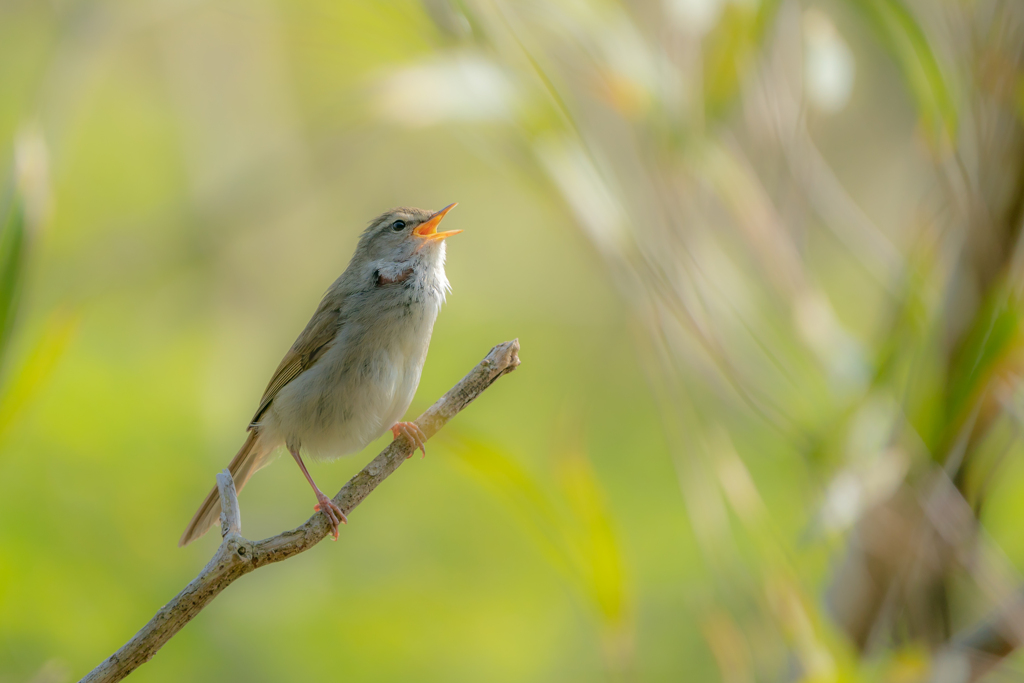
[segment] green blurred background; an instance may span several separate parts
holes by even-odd
[[[339,541],[248,576],[227,590],[132,677],[140,681],[598,681],[923,681],[937,672],[954,636],[1013,595],[1024,561],[1024,471],[1018,439],[1017,371],[1022,362],[1016,249],[1021,159],[1021,13],[1012,2],[715,0],[647,2],[0,0],[0,152],[3,156],[0,318],[0,681],[75,681],[122,644],[196,574],[216,548],[216,533],[178,550],[179,533],[238,446],[262,388],[372,217],[397,204],[436,209],[456,200],[447,270],[453,290],[439,318],[411,417],[428,406],[499,342],[519,337],[523,365],[472,405],[354,512]],[[312,503],[306,482],[283,460],[253,478],[240,498],[244,534],[260,539],[305,521]],[[882,547],[884,600],[865,631],[842,609],[864,580],[847,578],[862,546]],[[934,500],[937,477],[950,482],[968,513],[969,541],[931,542],[945,530],[898,503]],[[896,515],[927,548],[908,560],[863,526],[882,513]],[[324,491],[335,491],[391,438],[358,455],[310,469]],[[996,675],[1012,681],[1021,668],[1011,661]]]

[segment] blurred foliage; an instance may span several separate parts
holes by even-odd
[[[4,218],[0,233],[0,349],[7,344],[13,329],[17,300],[20,290],[26,251],[26,221],[24,203],[21,193],[16,191],[13,181],[8,183],[0,213]]]
[[[759,3],[730,3],[725,6],[717,24],[706,38],[706,45],[703,49],[705,66],[703,73],[704,86],[704,98],[710,119],[717,118],[733,103],[745,77],[756,57],[757,49],[780,4],[780,0],[767,0]]]
[[[37,130],[25,129],[15,139],[15,158],[7,178],[6,186],[0,196],[0,382],[0,438],[19,412],[45,383],[65,349],[75,328],[74,316],[65,311],[52,314],[37,338],[33,339],[27,356],[12,367],[10,356],[33,241],[46,219],[48,196],[47,162],[45,144]]]
[[[474,474],[509,502],[517,516],[553,565],[593,611],[602,624],[604,653],[612,673],[627,674],[632,656],[632,608],[622,556],[613,526],[613,519],[601,487],[585,454],[578,447],[568,449],[554,456],[554,476],[563,504],[557,505],[545,492],[546,487],[507,454],[483,442],[463,437],[457,440],[443,439],[454,447],[454,452]]]
[[[848,4],[862,12],[869,23],[892,53],[900,67],[909,88],[914,97],[919,113],[933,143],[939,145],[949,145],[957,136],[957,107],[947,81],[946,71],[941,66],[929,43],[928,37],[911,10],[900,0],[853,0]]]
[[[15,158],[0,204],[0,682],[74,680],[125,641],[208,560],[215,538],[177,550],[179,532],[237,444],[267,377],[349,255],[365,221],[392,205],[458,206],[447,270],[454,289],[439,319],[413,414],[428,405],[497,341],[520,337],[524,364],[506,385],[482,398],[354,513],[341,541],[236,583],[133,676],[133,680],[522,680],[923,681],[985,669],[956,649],[960,637],[1021,589],[1024,499],[1020,222],[1024,219],[1024,15],[1014,0],[558,0],[242,1],[4,0],[0,12],[0,149]],[[245,534],[261,538],[308,516],[308,490],[296,468],[283,461],[255,476],[241,498]],[[336,488],[364,463],[368,453],[313,468],[321,487]],[[1020,675],[1019,657],[998,658],[1003,677]]]

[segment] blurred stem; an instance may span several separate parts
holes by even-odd
[[[981,680],[985,675],[1000,664],[1018,648],[1024,639],[1024,590],[1020,590],[1013,599],[999,607],[977,625],[954,638],[949,647],[940,654],[934,667],[931,683],[940,683],[948,679],[948,670],[965,672],[959,680],[970,683]]]

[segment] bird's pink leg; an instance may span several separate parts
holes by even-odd
[[[315,493],[318,503],[314,507],[314,511],[322,511],[328,519],[331,525],[334,540],[337,540],[339,536],[339,523],[343,523],[347,524],[347,517],[339,507],[317,487],[307,469],[299,453],[298,447],[289,445],[288,450],[296,461]]]
[[[417,448],[422,451],[424,458],[426,454],[425,449],[425,442],[427,437],[415,422],[398,422],[391,429],[395,439],[402,435],[409,439],[414,446],[413,454]],[[406,457],[413,457],[411,453]]]

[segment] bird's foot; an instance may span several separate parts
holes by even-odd
[[[422,458],[426,456],[425,447],[425,442],[427,437],[415,422],[398,422],[391,429],[395,439],[402,435],[409,439],[414,446],[414,450],[407,457],[411,457],[417,448],[422,451]]]
[[[316,495],[318,502],[314,507],[314,511],[322,511],[328,519],[331,525],[334,541],[338,540],[339,536],[339,523],[347,524],[347,517],[340,508],[333,501],[320,491],[316,490]]]

